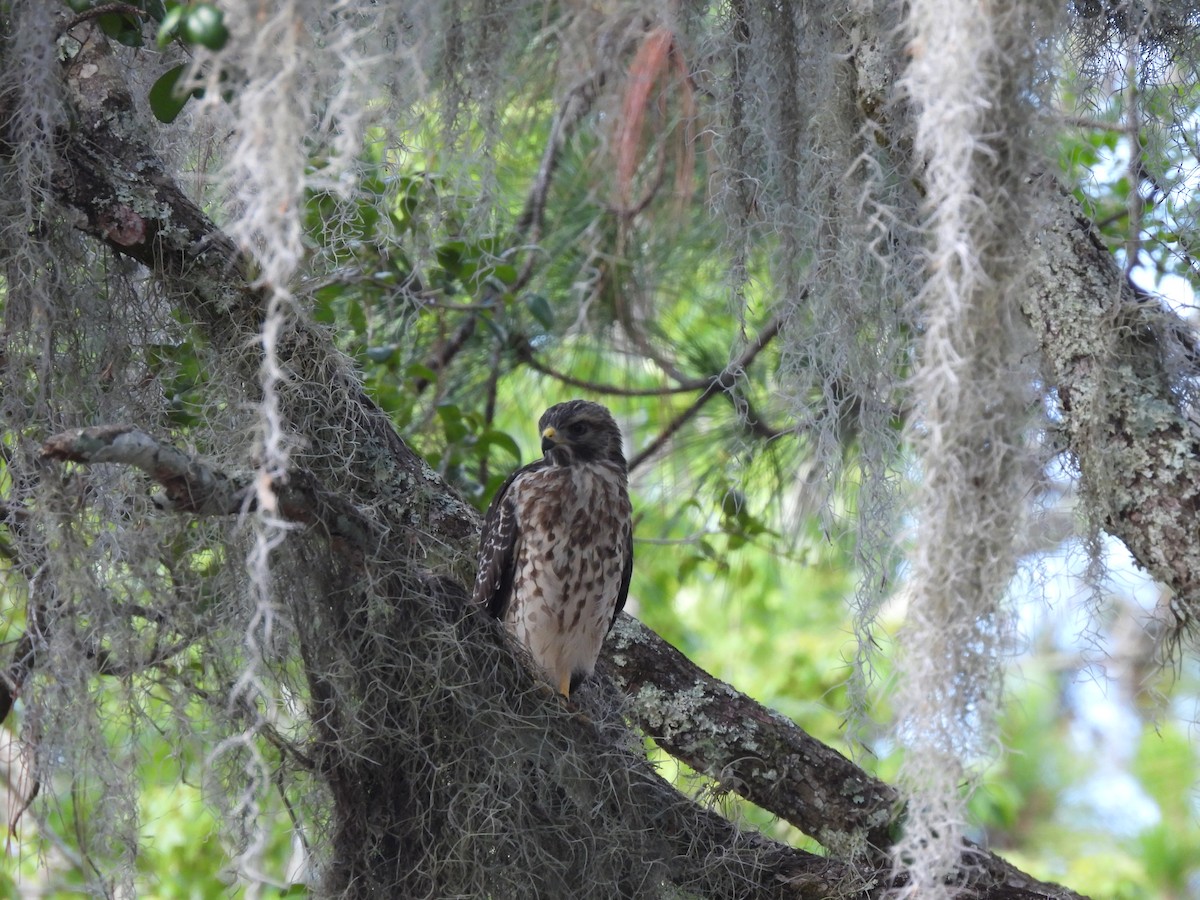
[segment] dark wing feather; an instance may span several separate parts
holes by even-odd
[[[492,617],[502,619],[511,598],[514,570],[514,552],[518,537],[518,523],[511,487],[520,476],[544,463],[540,460],[515,471],[508,477],[497,492],[488,510],[482,527],[475,585],[473,591],[473,602],[484,605]]]
[[[631,527],[626,543],[625,552],[625,561],[622,573],[622,578],[609,630],[611,631],[627,600],[633,566],[633,535]]]

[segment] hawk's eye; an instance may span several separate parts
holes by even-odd
[[[576,421],[569,424],[566,430],[568,435],[573,438],[577,438],[581,437],[587,432],[588,428],[587,423],[582,421]]]

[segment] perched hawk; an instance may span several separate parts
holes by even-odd
[[[620,430],[608,409],[599,404],[575,399],[549,408],[539,421],[544,457],[513,472],[496,495],[484,520],[473,597],[501,620],[564,696],[592,673],[603,642],[626,601],[632,568],[632,524]]]

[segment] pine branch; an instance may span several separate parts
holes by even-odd
[[[719,394],[723,394],[736,404],[736,399],[732,393],[738,378],[778,333],[782,325],[782,318],[777,315],[760,332],[737,359],[733,361],[719,374],[708,380],[700,394],[688,408],[674,418],[650,443],[635,454],[629,463],[630,471],[636,469],[658,453],[683,426],[698,414],[711,399]]]

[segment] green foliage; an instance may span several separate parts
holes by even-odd
[[[1200,874],[1200,823],[1196,822],[1194,790],[1200,770],[1194,746],[1176,725],[1143,723],[1131,773],[1157,809],[1158,820],[1133,830],[1126,821],[1111,821],[1079,805],[1079,800],[1106,788],[1129,790],[1091,777],[1097,756],[1078,745],[1061,708],[1064,680],[1034,661],[1007,704],[1001,733],[1008,751],[990,770],[970,803],[973,816],[986,833],[986,841],[1027,872],[1043,878],[1063,881],[1082,893],[1096,898],[1189,897]]]
[[[192,0],[128,0],[121,9],[96,14],[95,20],[104,34],[127,46],[141,48],[144,43],[144,30],[147,23],[155,23],[155,44],[160,50],[177,41],[186,48],[203,47],[214,52],[223,49],[230,37],[223,13],[214,3]],[[198,88],[185,92],[179,91],[179,80],[189,66],[181,64],[173,67],[156,79],[148,94],[149,107],[154,116],[163,123],[173,123],[190,99],[202,97],[205,92]],[[105,0],[63,0],[73,12],[81,14],[109,5]]]
[[[1198,212],[1194,182],[1197,146],[1171,137],[1182,128],[1186,131],[1200,99],[1196,87],[1187,80],[1169,79],[1141,83],[1136,91],[1117,90],[1102,98],[1065,91],[1060,100],[1063,108],[1086,110],[1077,127],[1065,129],[1058,136],[1059,164],[1086,212],[1090,215],[1113,252],[1123,258],[1132,239],[1139,247],[1138,262],[1151,270],[1158,279],[1173,274],[1190,280],[1194,289],[1200,285],[1194,261],[1200,248],[1193,245]],[[1131,116],[1140,124],[1135,134],[1130,129]]]
[[[1177,724],[1169,721],[1157,728],[1144,728],[1133,769],[1140,783],[1157,805],[1161,817],[1158,823],[1140,833],[1133,848],[1139,852],[1148,875],[1166,896],[1188,896],[1200,880],[1200,821],[1197,817],[1196,794],[1197,777],[1200,772],[1200,758],[1193,743]]]
[[[174,121],[190,99],[201,96],[202,92],[199,88],[183,94],[177,89],[179,80],[187,68],[186,64],[180,64],[170,69],[156,80],[148,94],[148,101],[152,112],[159,121],[169,124]]]
[[[208,712],[194,700],[189,704],[167,691],[159,678],[136,678],[127,687],[100,681],[101,703],[110,710],[103,736],[116,756],[131,763],[134,777],[141,786],[137,811],[141,825],[135,884],[138,895],[173,900],[195,900],[240,894],[227,872],[230,848],[220,822],[206,803],[200,784],[208,745],[173,731],[173,724],[185,717],[195,722],[205,722]],[[68,789],[55,791],[64,798],[53,807],[42,826],[26,815],[19,830],[21,855],[14,869],[0,872],[0,887],[15,886],[6,896],[23,896],[21,890],[37,886],[38,896],[60,900],[79,896],[93,875],[86,857],[60,852],[87,831],[97,805],[111,802],[107,786],[81,772]],[[279,801],[263,812],[263,820],[272,823],[264,858],[273,862],[270,874],[281,883],[293,836],[286,810]],[[142,718],[134,723],[123,713],[130,695],[135,696]],[[291,885],[267,896],[307,896],[304,885]]]

